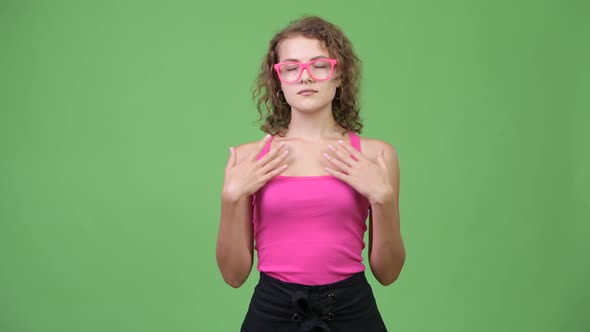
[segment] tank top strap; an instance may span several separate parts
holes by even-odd
[[[260,153],[257,158],[258,161],[260,159],[269,152],[272,140],[273,140],[274,136],[275,135],[271,136],[267,143],[265,145],[263,149]]]
[[[355,133],[351,131],[349,131],[349,135],[350,145],[356,149],[360,152],[361,150],[360,141],[360,137]]]

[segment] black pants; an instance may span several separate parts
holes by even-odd
[[[260,278],[250,302],[249,308],[241,327],[241,332],[310,332],[314,331],[327,332],[380,332],[387,331],[379,311],[370,285],[367,281],[364,272],[357,273],[341,281],[329,284],[317,286],[309,286],[285,282],[260,272]]]

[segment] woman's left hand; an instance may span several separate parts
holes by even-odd
[[[390,172],[386,164],[383,149],[379,153],[376,162],[370,160],[360,152],[350,145],[343,141],[339,141],[339,146],[328,146],[332,152],[331,154],[323,153],[324,157],[332,163],[336,169],[328,168],[324,168],[327,172],[350,185],[369,200],[372,205],[378,203],[384,203],[393,199],[393,191]]]

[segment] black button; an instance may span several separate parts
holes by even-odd
[[[293,322],[294,321],[298,321],[299,320],[299,316],[296,312],[292,317]]]
[[[329,297],[333,300],[331,301],[335,301],[335,294],[329,294],[328,297]]]
[[[328,318],[329,320],[333,320],[334,319],[334,315],[331,311],[329,314],[328,312]]]

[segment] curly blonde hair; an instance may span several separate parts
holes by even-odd
[[[319,40],[328,49],[330,56],[337,60],[336,73],[334,79],[339,79],[341,83],[332,102],[332,110],[335,121],[341,127],[347,131],[361,133],[363,125],[359,115],[360,108],[358,99],[360,83],[360,72],[361,62],[354,52],[350,41],[337,26],[317,16],[304,16],[299,19],[291,22],[288,26],[276,34],[269,43],[268,50],[263,59],[259,73],[253,88],[253,99],[257,102],[257,106],[260,117],[258,121],[264,121],[260,128],[265,132],[273,135],[277,134],[282,136],[286,134],[291,117],[289,105],[279,98],[280,82],[276,74],[273,70],[273,65],[278,62],[278,48],[280,43],[287,38],[295,36],[302,36]]]

